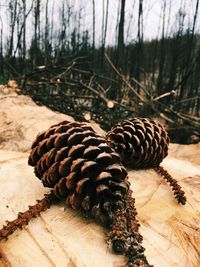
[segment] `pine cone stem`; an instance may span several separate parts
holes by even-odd
[[[19,212],[18,215],[17,219],[16,219],[12,221],[7,221],[5,225],[0,229],[0,241],[3,240],[7,240],[8,236],[15,232],[17,229],[21,229],[26,225],[28,224],[31,219],[39,216],[40,214],[40,212],[44,211],[49,208],[50,208],[50,206],[58,201],[58,198],[55,196],[53,191],[49,192],[51,193],[45,194],[45,195],[43,199],[39,200],[37,200],[37,203],[35,205],[31,206],[29,206],[28,210],[24,212]]]
[[[171,187],[176,199],[177,199],[178,203],[182,203],[180,204],[185,205],[187,200],[184,194],[185,194],[181,187],[177,182],[162,166],[157,166],[159,167],[154,168],[155,171],[162,176],[164,180],[168,183],[169,183],[170,187]]]
[[[111,230],[108,236],[108,243],[111,244],[113,251],[116,253],[125,255],[127,258],[127,267],[138,267],[140,266],[145,267],[153,267],[148,263],[144,253],[145,249],[141,246],[142,241],[142,237],[139,232],[139,226],[140,226],[136,218],[135,199],[131,196],[132,192],[130,189],[126,199],[126,208],[117,210],[116,215],[115,213],[114,219],[111,225]]]

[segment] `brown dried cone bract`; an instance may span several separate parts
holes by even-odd
[[[136,118],[132,119],[123,121],[112,127],[111,131],[107,133],[106,138],[109,144],[115,151],[119,153],[122,161],[124,165],[133,168],[141,168],[154,167],[158,166],[163,159],[167,156],[168,151],[169,139],[168,135],[166,131],[162,125],[152,120],[145,118]]]
[[[169,138],[167,133],[163,126],[153,120],[146,118],[135,118],[123,121],[113,126],[110,132],[107,133],[106,138],[108,143],[120,156],[123,164],[128,167],[135,168],[154,168],[170,185],[178,202],[184,205],[186,202],[186,197],[184,196],[184,192],[174,179],[161,167],[159,165],[163,159],[167,156],[168,152]]]

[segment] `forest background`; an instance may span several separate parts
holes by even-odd
[[[200,38],[199,0],[180,0],[176,1],[168,0],[118,0],[78,0],[74,1],[36,0],[0,0],[0,83],[4,83],[10,79],[16,79],[23,93],[31,95],[36,102],[74,116],[81,120],[94,119],[106,129],[119,120],[134,116],[146,116],[159,117],[168,124],[172,139],[176,140],[177,128],[179,132],[179,141],[188,143],[188,130],[190,142],[199,141],[200,113]]]

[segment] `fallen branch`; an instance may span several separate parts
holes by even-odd
[[[106,52],[105,54],[104,54],[107,61],[113,69],[115,72],[122,80],[133,93],[143,102],[145,102],[145,101],[140,95],[130,84],[131,83],[128,83],[124,76],[125,75],[122,75],[112,62],[110,58],[108,56]],[[141,84],[138,82],[137,82],[140,87],[142,88]]]
[[[109,99],[105,96],[103,95],[105,94],[100,93],[96,90],[90,86],[88,85],[87,85],[81,81],[77,81],[80,85],[92,92],[105,102],[107,103],[110,99]]]
[[[168,92],[156,97],[156,98],[153,99],[153,101],[157,101],[168,96],[171,96],[176,94],[176,92],[177,91],[173,90],[169,92]]]
[[[200,99],[200,96],[194,96],[196,97],[192,97],[181,100],[174,104],[176,105],[173,106],[181,105],[179,104],[187,102]]]
[[[64,70],[63,72],[52,78],[52,80],[56,79],[56,80],[63,77],[65,75],[73,68],[76,63],[74,60],[71,65]]]

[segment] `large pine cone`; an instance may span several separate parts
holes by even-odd
[[[83,123],[65,121],[51,127],[37,136],[32,146],[32,150],[28,160],[29,165],[34,166],[35,174],[42,181],[43,185],[54,189],[54,193],[58,198],[65,199],[68,205],[75,209],[79,209],[103,223],[109,223],[112,219],[113,214],[118,208],[122,208],[125,204],[125,197],[129,188],[129,184],[127,180],[127,172],[120,162],[120,158],[114,150],[107,145],[106,140],[97,135],[91,127]]]
[[[135,119],[126,120],[117,124],[113,126],[111,130],[106,136],[109,145],[118,153],[119,153],[123,164],[126,166],[134,168],[144,168],[155,167],[159,166],[160,162],[167,156],[168,152],[169,137],[166,131],[162,125],[154,121],[147,118],[133,118]]]

